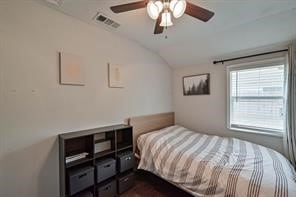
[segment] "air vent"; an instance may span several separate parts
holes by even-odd
[[[63,0],[47,0],[45,1],[56,6],[60,6],[63,2]]]
[[[104,14],[103,13],[99,13],[95,15],[94,20],[96,20],[98,22],[114,28],[116,28],[120,27],[120,24],[111,19]]]

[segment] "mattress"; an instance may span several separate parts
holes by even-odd
[[[137,141],[138,148],[140,152],[140,160],[138,168],[155,174],[185,190],[195,196],[225,196],[254,197],[258,196],[263,197],[269,197],[273,196],[278,197],[296,197],[296,176],[295,171],[287,159],[279,153],[271,149],[252,143],[234,138],[229,138],[206,135],[191,131],[181,126],[176,125],[170,127],[141,135]]]

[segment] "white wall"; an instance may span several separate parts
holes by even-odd
[[[172,107],[171,96],[171,69],[163,60],[156,55],[136,44],[104,30],[84,23],[31,1],[12,1],[0,1],[0,197],[57,197],[59,192],[57,135],[60,133],[123,122],[124,117],[171,111]],[[85,60],[86,83],[84,87],[58,85],[58,51],[70,52],[81,56]],[[123,65],[126,78],[125,89],[109,89],[107,81],[107,62]]]
[[[280,152],[283,152],[283,147],[282,138],[241,132],[228,130],[226,122],[227,117],[226,112],[227,114],[227,86],[226,65],[214,65],[208,64],[206,65],[182,68],[174,70],[174,82],[173,87],[174,101],[174,105],[176,117],[176,123],[199,132],[222,136],[228,136],[235,137],[257,143],[274,149]],[[200,74],[204,73],[210,73],[210,95],[194,96],[183,96],[182,77],[187,75]]]

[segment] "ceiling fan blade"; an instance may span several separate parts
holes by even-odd
[[[110,8],[114,13],[118,13],[125,12],[138,9],[145,8],[148,2],[148,0],[144,0],[140,1],[131,3],[124,4],[110,7]]]
[[[206,22],[211,19],[214,15],[214,12],[208,10],[201,7],[195,5],[191,3],[187,2],[186,10],[185,13],[193,17],[203,21]]]
[[[163,33],[164,27],[160,26],[161,20],[161,14],[157,19],[157,20],[155,25],[154,34],[159,34]]]

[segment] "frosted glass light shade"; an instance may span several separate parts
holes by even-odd
[[[156,20],[159,16],[159,15],[163,8],[163,4],[162,2],[158,0],[159,1],[152,1],[152,0],[148,2],[147,6],[147,10],[148,14],[152,19]]]
[[[149,1],[149,3],[147,5],[147,10],[148,14],[151,18],[155,20],[156,19],[158,18],[159,14],[158,8],[153,1]]]
[[[173,13],[173,15],[176,19],[177,18],[181,17],[184,13],[186,9],[186,0],[172,0],[170,3],[170,9]]]
[[[158,7],[159,13],[163,10],[164,6],[162,2],[163,1],[158,0],[153,3]]]
[[[162,17],[161,21],[160,26],[167,27],[168,27],[173,25],[173,23],[171,19],[171,13],[167,11],[166,10],[163,14],[162,12]]]

